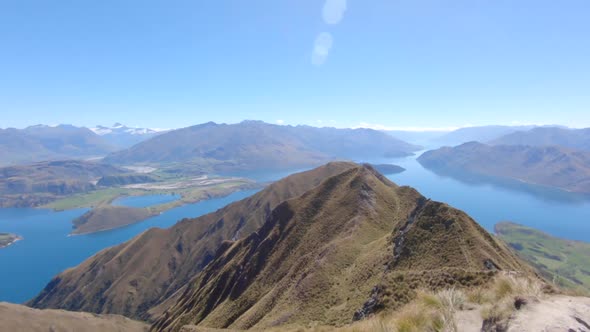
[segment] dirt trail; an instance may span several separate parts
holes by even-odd
[[[559,332],[563,331],[590,332],[590,298],[580,297],[558,296],[554,296],[541,300],[540,302],[527,305],[510,321],[508,332],[530,331]]]
[[[515,312],[509,322],[507,332],[590,332],[590,298],[584,297],[575,297],[558,295],[544,298],[539,301],[529,303],[520,310]],[[483,323],[480,312],[480,308],[458,312],[455,317],[459,332],[480,332]]]

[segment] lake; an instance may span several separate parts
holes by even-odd
[[[169,227],[185,217],[196,217],[216,210],[232,202],[252,195],[257,190],[249,190],[234,193],[226,197],[213,199],[172,209],[145,221],[117,229],[85,235],[68,236],[72,228],[71,221],[87,211],[83,209],[55,212],[50,210],[30,209],[0,209],[0,229],[4,232],[15,233],[25,238],[6,248],[0,249],[0,301],[21,303],[37,295],[54,276],[67,268],[75,266],[94,254],[103,249],[123,242],[151,227]]]
[[[447,203],[466,212],[491,233],[495,224],[501,221],[511,221],[535,228],[559,237],[590,242],[590,196],[574,194],[558,190],[508,181],[486,179],[462,178],[438,175],[422,167],[413,156],[404,159],[380,161],[394,163],[405,168],[405,172],[388,176],[388,178],[399,185],[409,185],[415,188],[428,198]]]
[[[125,241],[151,227],[168,227],[185,217],[196,217],[216,210],[232,202],[254,194],[256,190],[235,193],[223,198],[218,198],[176,208],[142,222],[122,228],[93,234],[67,237],[71,230],[71,220],[83,214],[87,210],[77,210],[61,212],[32,209],[0,209],[0,232],[8,232],[20,235],[25,239],[7,248],[0,249],[0,264],[3,272],[0,276],[0,301],[23,302],[38,294],[52,277],[65,269],[76,265],[100,250]],[[492,232],[495,223],[508,220],[534,227],[554,235],[570,239],[590,241],[590,200],[586,197],[543,188],[499,182],[482,181],[441,176],[423,168],[413,157],[398,159],[372,160],[373,163],[392,163],[407,168],[405,172],[388,176],[393,181],[401,185],[411,185],[427,197],[448,203],[467,212],[485,228]],[[284,176],[290,172],[274,173],[257,172],[250,175],[260,181],[268,181]],[[169,197],[147,197],[143,202],[141,198],[119,202],[119,204],[159,204],[158,199],[173,199]],[[247,178],[249,174],[238,174]]]

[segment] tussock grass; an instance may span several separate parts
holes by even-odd
[[[521,277],[505,274],[501,274],[496,279],[490,288],[486,290],[479,290],[478,293],[471,294],[470,299],[479,300],[477,303],[484,305],[481,311],[481,315],[483,319],[493,322],[499,322],[504,321],[510,317],[517,309],[514,302],[518,299],[524,299],[527,301],[536,301],[543,297],[544,293],[544,284],[539,280],[526,277]]]
[[[458,331],[454,318],[455,312],[463,307],[466,300],[466,296],[463,291],[455,289],[447,289],[436,292],[424,291],[419,291],[415,300],[392,313],[377,315],[369,319],[357,322],[346,326],[338,327],[332,327],[320,326],[304,328],[298,327],[287,328],[285,327],[278,327],[265,331],[270,332],[328,332],[332,331],[353,332],[363,332],[367,331],[376,332],[453,332]]]
[[[332,327],[320,326],[304,328],[299,327],[290,329],[283,327],[278,327],[269,331],[278,332],[329,332],[333,331],[354,332],[368,331],[385,332],[455,332],[460,330],[455,321],[455,316],[458,311],[476,308],[480,308],[482,320],[487,320],[493,323],[500,323],[507,320],[516,310],[514,301],[518,298],[534,301],[542,298],[546,289],[540,280],[522,276],[500,273],[491,282],[484,286],[478,286],[468,290],[463,289],[449,288],[436,291],[418,290],[413,301],[392,312],[382,313],[365,320],[340,327]]]

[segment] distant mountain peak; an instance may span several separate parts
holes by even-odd
[[[90,129],[99,135],[103,135],[110,134],[116,132],[123,132],[128,133],[133,135],[154,134],[163,130],[157,129],[147,128],[129,127],[118,122],[109,127],[101,125],[97,125],[96,127]]]
[[[99,125],[89,129],[108,140],[110,143],[123,148],[127,148],[166,131],[161,129],[131,127],[117,122],[110,127]]]

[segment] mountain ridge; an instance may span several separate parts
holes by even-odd
[[[303,166],[318,165],[334,159],[343,159],[391,157],[408,156],[419,147],[396,139],[383,133],[368,129],[351,129],[319,128],[307,126],[285,126],[269,124],[259,121],[244,121],[237,124],[218,124],[210,122],[168,132],[136,145],[128,149],[111,154],[104,160],[118,164],[143,163],[182,162],[194,161],[204,163],[212,163],[217,170],[265,168],[294,168]]]
[[[151,314],[147,312],[163,302],[177,291],[207,264],[223,241],[240,237],[240,234],[248,234],[257,228],[270,210],[286,199],[300,195],[318,184],[327,177],[355,166],[351,163],[340,162],[328,164],[310,171],[294,174],[270,185],[260,192],[241,201],[233,203],[213,213],[194,219],[185,218],[169,229],[153,228],[120,245],[103,250],[74,268],[64,271],[53,279],[40,294],[29,302],[31,306],[39,308],[52,308],[99,313],[118,313],[129,317],[150,320]],[[157,260],[161,264],[144,264],[147,258]]]
[[[100,157],[116,150],[116,148],[88,129],[67,125],[50,126],[42,125],[38,125],[20,129],[10,128],[4,129],[0,129],[0,163],[6,165],[64,159],[70,159],[74,158],[81,159],[93,157]]]
[[[503,136],[491,141],[490,144],[495,145],[516,145],[539,146],[560,146],[565,148],[590,151],[590,128],[580,129],[574,129],[558,127],[538,127],[527,131],[517,131]]]
[[[478,175],[502,178],[538,185],[542,185],[579,193],[590,193],[590,153],[556,146],[543,146],[539,147],[515,145],[489,145],[477,142],[470,142],[454,147],[445,147],[423,153],[417,160],[424,166],[433,170],[458,176],[462,173],[470,173]]]
[[[317,187],[300,196],[286,201],[276,207],[258,230],[235,242],[225,242],[205,269],[195,277],[173,305],[151,326],[154,331],[177,331],[186,324],[215,328],[230,328],[239,329],[264,328],[285,324],[307,325],[311,322],[339,326],[382,310],[396,308],[412,300],[418,287],[434,288],[452,285],[463,287],[484,284],[498,270],[527,270],[515,256],[465,214],[445,204],[428,200],[411,187],[399,187],[366,165],[353,168],[328,178]]]

